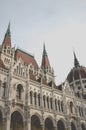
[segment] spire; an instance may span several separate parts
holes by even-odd
[[[7,47],[5,46],[10,46],[11,48],[11,37],[10,26],[10,22],[9,22],[7,30],[5,34],[5,35],[2,46]]]
[[[43,49],[43,55],[44,57],[47,56],[46,47],[45,49],[45,44],[44,42]]]
[[[74,51],[73,50],[74,58],[74,66],[76,67],[80,66],[79,63],[79,62]]]
[[[9,22],[6,34],[5,33],[5,38],[6,36],[10,37],[11,36],[10,29],[10,22]]]
[[[50,69],[50,65],[48,57],[45,46],[45,44],[44,42],[43,49],[42,62],[41,68],[43,68],[45,72],[45,69],[49,67]]]

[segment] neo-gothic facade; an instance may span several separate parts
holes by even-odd
[[[74,66],[70,71],[65,81],[60,85],[56,85],[55,80],[54,72],[50,65],[48,56],[44,44],[43,51],[41,67],[39,67],[33,55],[29,54],[26,52],[20,49],[15,49],[15,47],[12,47],[11,38],[10,28],[10,24],[9,24],[3,41],[0,47],[0,130],[86,130],[86,68],[80,65],[74,52]]]

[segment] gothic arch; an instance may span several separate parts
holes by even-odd
[[[13,130],[23,130],[24,128],[24,121],[22,115],[19,111],[15,111],[11,114],[11,118],[10,129]]]
[[[35,112],[31,114],[31,117],[35,115],[36,116],[39,118],[41,125],[42,123],[42,118],[40,114],[36,112]]]
[[[25,86],[23,82],[22,81],[18,81],[15,85],[15,89],[17,89],[17,86],[20,85],[23,87],[23,91],[25,91],[25,87],[23,86]]]
[[[46,124],[44,124],[45,128],[44,130],[54,130],[55,126],[54,128],[54,120],[50,117],[49,116],[45,119],[44,123]]]
[[[23,109],[21,109],[17,107],[18,108],[15,108],[12,110],[10,114],[10,119],[12,114],[12,113],[16,111],[18,111],[21,115],[24,121],[24,112],[21,110]]]
[[[48,117],[52,122],[55,127],[55,122],[52,116],[51,117],[50,115],[46,117],[45,119],[45,121]]]
[[[42,130],[42,128],[41,123],[42,123],[40,118],[41,118],[39,114],[37,113],[36,113],[32,115],[31,118],[31,130]]]
[[[66,126],[64,119],[60,118],[57,123],[57,126],[58,130],[65,130]]]
[[[77,130],[76,127],[76,125],[74,121],[71,121],[71,130]]]
[[[86,130],[86,127],[85,123],[81,123],[81,130]]]

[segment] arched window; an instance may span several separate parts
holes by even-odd
[[[53,109],[52,104],[52,98],[50,98],[50,103],[51,109]]]
[[[46,118],[45,121],[45,125],[44,123],[45,127],[45,130],[54,130],[54,125],[51,119],[50,118]],[[36,129],[35,128],[35,130],[36,130]]]
[[[55,99],[55,110],[57,110],[57,99]]]
[[[83,116],[83,108],[81,106],[81,116]]]
[[[41,122],[38,116],[34,115],[32,115],[31,120],[31,130],[42,130]],[[19,130],[21,130],[20,128]]]
[[[21,63],[19,63],[19,76],[21,73]]]
[[[40,94],[38,94],[38,106],[40,106]]]
[[[10,130],[24,130],[24,124],[23,121],[24,123],[22,115],[17,111],[16,111],[12,113],[11,116]],[[0,130],[2,130],[1,128]]]
[[[72,121],[71,123],[71,130],[76,130],[76,127],[74,123]]]
[[[19,72],[19,67],[17,65],[17,75]]]
[[[45,100],[45,94],[43,97],[44,109],[46,107]]]
[[[63,113],[63,101],[61,101],[61,110]]]
[[[47,106],[49,110],[49,97],[47,97]]]
[[[3,85],[3,97],[7,96],[6,95],[6,82],[4,82]]]
[[[82,130],[86,130],[85,125],[83,124],[81,124],[81,128]]]
[[[74,103],[70,102],[70,112],[73,113],[73,104]]]
[[[20,83],[17,87],[17,99],[20,99],[21,101],[22,97],[23,87]]]
[[[63,122],[64,121],[58,120],[57,125],[58,130],[65,130],[65,126]]]
[[[37,97],[37,95],[35,91],[34,96],[34,104],[37,105],[36,95]]]
[[[81,110],[80,106],[78,107],[79,111],[79,116],[81,116]]]
[[[60,100],[58,100],[58,106],[60,112]]]

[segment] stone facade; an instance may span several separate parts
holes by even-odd
[[[11,42],[10,25],[9,23],[3,42],[0,47],[0,130],[86,130],[86,75],[82,78],[83,73],[79,73],[79,76],[76,80],[73,74],[71,83],[69,79],[70,77],[70,72],[66,80],[60,85],[56,85],[55,80],[54,72],[50,65],[47,53],[44,44],[42,60],[42,64],[41,67],[39,67],[33,55],[29,54],[26,52],[20,49],[15,49],[15,47],[12,47]],[[74,72],[75,68],[78,68],[77,70],[79,70],[80,66],[79,67],[78,61],[75,55],[74,53],[74,55],[75,66],[73,69],[73,73],[76,73],[76,78],[77,76],[77,72]],[[85,73],[85,68],[84,71]]]

